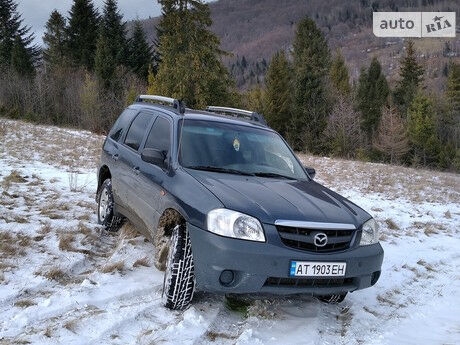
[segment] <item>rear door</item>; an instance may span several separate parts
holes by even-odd
[[[103,148],[104,155],[106,156],[105,161],[111,172],[112,180],[112,188],[115,204],[120,206],[120,177],[119,179],[120,171],[119,161],[120,155],[120,147],[122,144],[122,139],[126,133],[132,121],[137,114],[139,110],[127,108],[120,116],[115,123],[108,135]]]
[[[119,148],[119,186],[119,195],[122,207],[129,212],[128,216],[133,222],[138,223],[139,212],[138,198],[136,196],[140,189],[137,179],[139,172],[139,166],[141,161],[140,154],[140,149],[145,139],[147,132],[156,116],[152,113],[144,110],[141,110],[132,122],[124,138],[123,143]]]
[[[140,173],[138,176],[139,185],[143,187],[136,196],[140,199],[137,204],[142,206],[140,210],[142,219],[152,234],[156,229],[160,214],[159,211],[159,202],[161,198],[166,192],[164,186],[166,179],[170,178],[165,168],[149,163],[142,161],[140,164]],[[159,114],[153,124],[145,141],[144,148],[155,149],[162,152],[166,158],[165,161],[170,162],[172,135],[172,119],[168,116]]]

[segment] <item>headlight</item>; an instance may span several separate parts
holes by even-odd
[[[379,234],[378,233],[378,224],[373,218],[369,220],[362,226],[362,234],[361,238],[360,245],[368,245],[378,243]]]
[[[214,209],[207,214],[207,230],[209,231],[223,236],[248,240],[254,241],[265,242],[264,232],[260,222],[255,218],[242,213],[226,209]]]

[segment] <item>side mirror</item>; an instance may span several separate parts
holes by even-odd
[[[154,149],[149,148],[145,148],[142,152],[141,155],[141,159],[146,162],[156,165],[162,168],[166,168],[167,167],[167,163],[165,162],[166,156],[164,152]]]
[[[316,174],[316,170],[315,169],[311,167],[306,166],[304,167],[309,176],[313,179],[314,179]]]

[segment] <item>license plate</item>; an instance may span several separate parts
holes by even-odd
[[[290,276],[316,277],[331,277],[344,276],[346,271],[346,263],[342,262],[315,262],[295,261],[291,261],[290,272]]]

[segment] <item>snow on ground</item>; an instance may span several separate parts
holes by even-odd
[[[317,169],[317,180],[344,195],[373,214],[381,225],[381,240],[385,253],[382,275],[376,286],[350,294],[342,305],[326,305],[309,296],[261,299],[253,301],[245,314],[229,310],[224,302],[224,297],[205,293],[197,293],[193,306],[184,312],[173,312],[161,307],[162,274],[151,265],[154,247],[127,224],[117,236],[104,232],[96,224],[95,208],[96,162],[103,138],[87,132],[40,126],[0,119],[0,344],[20,343],[65,344],[204,344],[457,344],[460,338],[460,314],[458,308],[460,297],[460,236],[460,175],[368,163],[304,156],[302,160]]]

